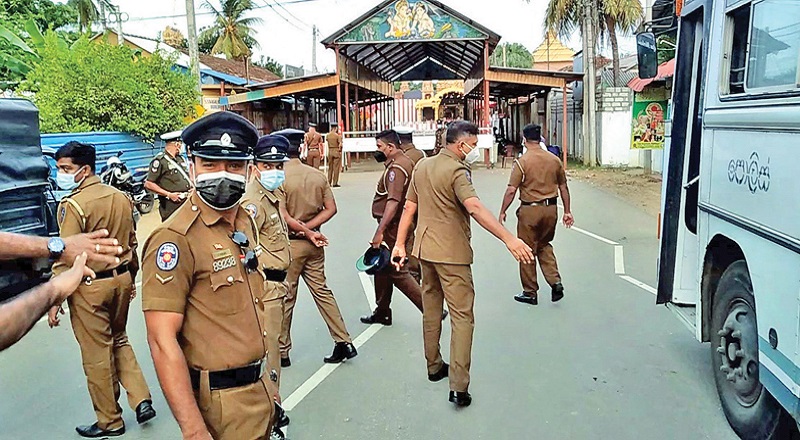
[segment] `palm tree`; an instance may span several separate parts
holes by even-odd
[[[99,12],[93,0],[69,0],[68,5],[74,8],[78,13],[78,21],[79,31],[82,33],[91,29],[91,25],[100,18]]]
[[[620,64],[618,42],[618,33],[629,35],[634,31],[643,17],[643,9],[639,0],[595,0],[597,8],[596,25],[597,36],[602,40],[607,40],[610,44],[612,50],[614,85],[617,86],[620,70]],[[546,11],[545,26],[548,30],[555,30],[563,37],[569,37],[575,29],[581,27],[583,10],[586,6],[583,0],[550,0]]]
[[[253,36],[254,26],[264,23],[261,18],[244,16],[255,7],[252,0],[220,0],[220,8],[216,8],[209,0],[204,0],[203,6],[215,15],[215,20],[213,25],[203,32],[217,37],[211,50],[212,54],[224,54],[228,59],[239,60],[246,60],[252,53],[252,49],[259,47]]]
[[[490,65],[515,68],[531,68],[533,64],[533,60],[531,52],[523,45],[519,43],[503,43],[499,45],[490,58]]]

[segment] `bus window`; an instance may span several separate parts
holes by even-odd
[[[723,91],[724,94],[737,94],[744,93],[745,89],[744,84],[747,55],[747,50],[748,32],[750,24],[750,4],[734,11],[729,14],[728,25],[729,38],[731,42],[729,47],[729,51],[726,58],[730,59],[728,89]]]
[[[765,0],[752,4],[752,32],[750,36],[750,51],[747,69],[747,89],[777,88],[783,90],[790,90],[796,88],[798,84],[798,64],[800,56],[800,2],[785,0]]]

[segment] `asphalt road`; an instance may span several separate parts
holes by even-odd
[[[368,214],[377,173],[344,173],[341,187],[335,190],[340,212],[323,231],[332,241],[327,253],[329,283],[336,295],[350,333],[360,345],[358,357],[334,369],[321,362],[334,346],[307,290],[302,286],[294,321],[292,367],[283,371],[282,394],[292,420],[289,431],[290,439],[642,439],[734,439],[718,403],[712,377],[708,344],[697,343],[690,332],[664,307],[656,306],[653,294],[633,281],[654,287],[657,249],[656,220],[616,197],[578,182],[571,182],[577,230],[568,231],[560,227],[554,243],[567,295],[561,303],[550,304],[546,290],[538,307],[515,303],[512,298],[520,289],[516,264],[502,244],[473,223],[474,273],[476,288],[476,323],[472,364],[472,406],[457,410],[447,400],[448,382],[428,383],[423,354],[420,315],[398,291],[393,304],[393,327],[367,327],[357,317],[370,311],[369,279],[363,280],[354,269],[355,259],[365,250],[376,225]],[[67,320],[54,331],[40,322],[22,342],[0,354],[0,439],[78,439],[73,426],[94,422],[77,345]],[[133,312],[128,325],[129,336],[153,392],[158,417],[146,426],[139,426],[122,398],[129,439],[180,439],[180,433],[160,391],[146,344],[142,312]],[[509,170],[478,170],[473,177],[480,196],[494,213],[498,210]],[[444,358],[448,359],[449,322],[443,336]],[[141,234],[154,219],[145,218]],[[512,214],[507,227],[516,228]],[[133,310],[141,310],[138,297]]]

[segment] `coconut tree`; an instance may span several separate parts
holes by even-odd
[[[254,26],[264,23],[261,18],[244,16],[254,8],[253,0],[221,0],[219,9],[209,0],[204,0],[203,7],[209,10],[215,16],[214,24],[205,30],[206,36],[211,35],[216,36],[216,40],[211,50],[211,54],[224,54],[228,59],[241,60],[246,60],[252,53],[253,48],[259,47],[253,36],[255,32]]]
[[[597,8],[596,17],[597,23],[595,27],[598,39],[609,42],[612,52],[614,84],[617,85],[620,72],[620,63],[618,43],[618,34],[630,35],[635,29],[643,18],[643,9],[639,0],[593,0]],[[586,7],[585,0],[550,0],[546,11],[545,26],[548,30],[554,30],[567,39],[576,29],[580,28],[583,18],[583,12]]]
[[[74,8],[78,14],[78,26],[81,33],[91,29],[92,23],[97,21],[100,17],[98,9],[93,0],[69,0],[68,5]]]

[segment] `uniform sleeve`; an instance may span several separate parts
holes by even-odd
[[[164,167],[161,163],[160,158],[156,157],[151,162],[148,171],[147,180],[156,183],[160,179],[164,171]]]
[[[323,201],[326,202],[332,200],[334,200],[334,195],[331,187],[327,180],[327,178],[323,176],[322,182],[324,182],[323,190]]]
[[[82,233],[82,220],[79,214],[70,203],[64,202],[62,201],[58,208],[57,218],[59,227],[59,236],[64,238],[76,235]],[[72,266],[62,263],[55,263],[52,268],[53,276],[59,275],[69,269]]]
[[[455,174],[453,182],[453,188],[457,198],[463,204],[465,200],[475,197],[478,197],[472,183],[472,179],[471,172],[466,169],[458,169]]]
[[[386,179],[388,196],[388,200],[394,200],[398,202],[402,201],[404,197],[404,190],[407,179],[405,172],[401,168],[392,166],[387,173]]]
[[[410,183],[406,195],[406,199],[414,203],[418,203],[418,195],[416,185],[416,178],[417,174],[416,172],[412,174]]]
[[[512,170],[509,181],[508,185],[518,188],[522,183],[524,179],[524,172],[522,171],[520,162],[515,159],[512,165]]]
[[[169,230],[160,228],[153,232],[145,243],[142,262],[142,307],[144,311],[163,311],[184,314],[189,293],[192,286],[195,262],[186,237]]]

